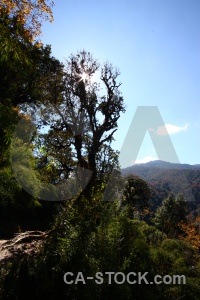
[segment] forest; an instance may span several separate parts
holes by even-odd
[[[151,190],[151,198],[150,200],[152,208],[152,211],[154,211],[162,204],[162,200],[168,197],[171,193],[175,195],[179,193],[183,194],[188,203],[190,210],[191,214],[198,214],[200,202],[200,169],[199,165],[180,164],[174,164],[167,162],[158,160],[143,164],[136,164],[129,167],[121,170],[121,173],[123,176],[132,174],[140,177],[147,182]]]
[[[127,299],[140,300],[179,299],[198,300],[200,293],[200,227],[199,204],[191,208],[188,204],[188,199],[180,192],[159,194],[156,208],[151,205],[156,192],[148,182],[135,175],[121,175],[118,152],[111,147],[120,117],[125,111],[125,102],[120,89],[120,70],[108,62],[101,64],[89,51],[83,50],[71,54],[64,63],[51,55],[51,45],[43,45],[39,39],[43,19],[53,21],[52,4],[41,0],[34,1],[0,0],[0,178],[0,299],[18,300],[47,298],[51,300],[60,299]],[[186,281],[172,281],[173,276],[182,275]],[[86,277],[94,277],[97,272],[101,280],[90,280]],[[136,282],[137,274],[147,274]],[[107,272],[112,272],[112,281]],[[155,280],[156,276],[160,276],[161,281]]]

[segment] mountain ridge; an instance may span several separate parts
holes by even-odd
[[[122,170],[129,169],[129,171],[132,167],[133,169],[137,167],[152,167],[156,168],[173,169],[200,169],[200,164],[196,164],[192,165],[191,164],[173,163],[161,160],[153,160],[155,161],[150,161],[146,163],[135,164],[130,166],[126,168],[122,168]]]
[[[166,197],[170,194],[176,195],[180,193],[184,195],[190,206],[192,210],[196,210],[200,205],[200,165],[178,164],[162,161],[157,161],[159,160],[141,164],[135,164],[127,168],[121,169],[122,176],[132,175],[137,176],[141,178],[146,181],[151,188],[152,192],[154,195],[152,199],[154,206],[159,206]]]

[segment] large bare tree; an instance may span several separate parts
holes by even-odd
[[[46,84],[46,90],[43,86],[45,92],[43,104],[40,107],[42,119],[45,125],[49,125],[50,129],[46,137],[48,141],[48,149],[51,149],[51,155],[54,159],[61,180],[66,179],[72,169],[90,170],[90,180],[84,192],[88,192],[97,181],[100,182],[107,181],[109,175],[118,163],[118,153],[111,148],[111,144],[114,134],[117,129],[117,122],[120,116],[120,113],[125,111],[123,98],[119,88],[121,84],[118,81],[119,71],[106,61],[101,67],[97,60],[93,58],[89,52],[82,51],[72,55],[67,59],[63,70],[59,69],[51,80],[41,84]],[[81,181],[88,180],[83,174]]]

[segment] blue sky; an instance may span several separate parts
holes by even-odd
[[[45,23],[42,28],[43,33],[42,40],[44,44],[51,44],[53,55],[62,61],[71,54],[83,49],[90,52],[102,63],[108,61],[119,68],[120,72],[121,89],[126,105],[126,113],[121,115],[118,123],[119,127],[114,137],[113,148],[120,150],[138,106],[157,106],[168,131],[173,145],[180,162],[194,164],[200,163],[199,153],[200,145],[200,21],[200,0],[108,0],[95,1],[87,0],[83,1],[77,0],[54,0],[55,5],[53,9],[54,23]],[[130,164],[134,162],[144,162],[158,157],[147,131],[137,157],[133,158]],[[129,141],[134,148],[134,140]]]

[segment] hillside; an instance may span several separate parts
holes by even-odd
[[[196,209],[200,202],[200,165],[177,164],[158,160],[142,164],[136,164],[121,170],[123,176],[130,174],[136,175],[147,181],[152,189],[152,204],[155,208],[161,203],[164,198],[166,198],[169,193],[177,194],[178,193],[182,193],[186,198],[192,210]]]

